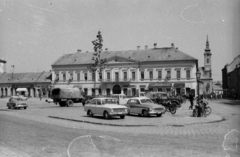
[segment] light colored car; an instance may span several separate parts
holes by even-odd
[[[128,114],[135,114],[142,115],[146,117],[151,115],[155,115],[159,117],[166,112],[165,108],[164,106],[155,104],[150,98],[146,97],[133,97],[135,98],[130,98],[125,106],[128,107]]]
[[[20,101],[15,98],[11,97],[7,103],[8,110],[9,109],[13,108],[16,109],[21,109],[22,108],[27,109],[28,105],[27,102],[23,101]]]
[[[86,114],[90,116],[99,115],[103,115],[105,119],[109,119],[113,116],[120,116],[121,119],[124,119],[126,114],[129,112],[127,112],[127,108],[126,106],[118,105],[117,103],[117,99],[115,98],[94,98],[88,103],[84,106],[84,110],[88,113]]]

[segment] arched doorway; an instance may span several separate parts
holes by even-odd
[[[112,89],[113,90],[113,94],[121,94],[121,87],[118,85],[114,85]]]

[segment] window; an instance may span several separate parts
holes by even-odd
[[[73,81],[73,73],[70,73],[70,76],[69,81]]]
[[[124,74],[124,80],[128,79],[127,78],[127,72],[122,73]]]
[[[153,79],[153,71],[149,71],[149,78],[152,79]]]
[[[132,72],[132,79],[135,80],[135,72]]]
[[[158,92],[162,92],[164,90],[162,88],[158,88]]]
[[[207,58],[207,63],[209,63],[209,58]]]
[[[59,74],[56,74],[55,82],[56,81],[60,80],[59,79]]]
[[[77,73],[77,80],[79,83],[80,79],[80,73]]]
[[[190,70],[186,70],[186,77],[189,81],[190,77]]]
[[[93,87],[92,92],[92,96],[95,96],[95,89]]]
[[[86,71],[84,74],[85,81],[87,81],[88,80],[87,73]]]
[[[110,72],[107,72],[107,79],[110,80]]]
[[[162,79],[162,71],[158,71],[158,79]]]
[[[92,81],[95,81],[95,72],[92,72]]]
[[[143,81],[144,77],[144,71],[141,71],[141,78]]]
[[[63,82],[67,81],[66,80],[66,73],[63,73]]]
[[[101,89],[98,89],[99,96],[100,95],[102,95],[102,93]]]
[[[102,80],[102,72],[99,72],[99,80]]]
[[[168,69],[166,77],[167,79],[171,79],[171,71],[169,70]]]
[[[180,75],[180,71],[179,70],[175,72],[177,72],[177,80],[180,80],[181,76]]]
[[[84,91],[85,95],[88,95],[88,89],[86,88],[84,88]]]

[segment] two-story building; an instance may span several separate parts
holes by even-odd
[[[123,93],[129,96],[134,96],[141,92],[148,90],[149,91],[164,91],[170,94],[189,94],[191,91],[195,93],[197,84],[196,81],[196,72],[198,63],[197,59],[175,48],[174,44],[169,47],[157,48],[157,44],[155,43],[153,48],[149,48],[145,45],[145,49],[141,49],[138,45],[137,50],[119,51],[110,51],[106,49],[101,52],[101,60],[106,58],[107,62],[104,64],[104,68],[100,73],[99,69],[93,74],[88,67],[95,62],[92,60],[93,52],[83,52],[79,49],[76,53],[70,54],[66,54],[57,59],[52,66],[52,87],[77,87],[82,89],[88,95],[106,95]]]

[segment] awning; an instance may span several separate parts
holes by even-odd
[[[184,88],[185,87],[185,83],[174,83],[174,87],[177,88]]]
[[[172,83],[151,83],[150,82],[149,87],[172,87]]]
[[[16,92],[17,91],[23,91],[27,92],[27,88],[17,88]]]

